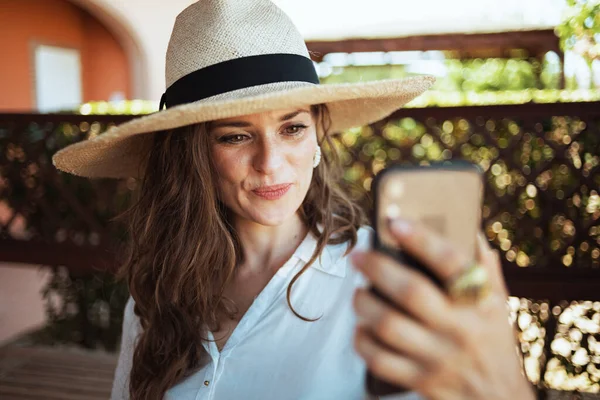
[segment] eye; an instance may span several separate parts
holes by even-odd
[[[218,141],[221,143],[235,144],[243,142],[246,138],[246,135],[238,134],[235,134],[231,135],[226,135],[219,138]]]
[[[307,126],[303,124],[295,124],[297,125],[292,125],[285,128],[284,131],[286,134],[290,135],[294,135],[299,133],[305,129],[307,128]]]

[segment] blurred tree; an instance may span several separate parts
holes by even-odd
[[[439,76],[435,86],[435,90],[451,92],[471,91],[478,92],[535,89],[557,89],[559,86],[561,69],[559,60],[557,65],[556,57],[546,57],[540,67],[538,60],[518,59],[502,59],[498,58],[466,60],[449,59],[440,62],[444,74]],[[329,75],[322,77],[322,82],[327,84],[366,81],[384,79],[402,78],[412,74],[405,65],[388,65],[354,66],[333,67]],[[539,77],[536,71],[541,68],[542,72]]]
[[[596,0],[567,0],[568,6],[564,19],[556,29],[556,33],[560,37],[561,45],[564,51],[573,51],[582,56],[591,63],[593,60],[600,59],[600,1]]]
[[[543,87],[549,89],[560,89],[560,76],[562,72],[561,58],[554,52],[548,52],[545,56],[543,60],[542,67],[542,71],[540,75],[540,79]]]

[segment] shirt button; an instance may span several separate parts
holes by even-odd
[[[207,380],[205,380],[204,383],[205,386],[209,386],[209,383],[211,383]]]

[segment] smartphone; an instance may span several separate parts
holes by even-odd
[[[440,287],[444,287],[440,279],[422,264],[397,246],[389,229],[389,219],[402,218],[422,223],[448,239],[459,251],[475,256],[476,251],[477,235],[481,228],[481,210],[483,195],[483,173],[477,165],[466,162],[456,161],[422,166],[392,166],[380,172],[373,181],[374,211],[372,221],[374,232],[372,244],[373,249],[393,257],[401,263],[417,270],[425,275]],[[408,391],[404,388],[396,386],[376,378],[367,370],[366,385],[370,394],[380,396]],[[370,291],[392,305],[376,288],[370,287]]]

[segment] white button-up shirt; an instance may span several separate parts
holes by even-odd
[[[228,400],[232,399],[255,400],[368,400],[365,385],[365,364],[352,347],[356,317],[352,307],[352,299],[355,289],[366,284],[365,278],[351,266],[350,258],[344,255],[348,244],[326,246],[320,258],[294,283],[291,294],[291,304],[300,315],[310,319],[321,318],[314,322],[303,321],[294,315],[286,302],[286,289],[294,276],[310,259],[316,246],[316,239],[309,233],[290,259],[280,268],[257,297],[236,327],[220,353],[212,340],[203,344],[210,358],[207,364],[168,390],[164,399],[191,400]],[[142,328],[133,311],[133,301],[130,297],[125,309],[121,348],[112,391],[111,400],[128,399],[128,386],[135,339]],[[370,242],[370,229],[364,228],[359,231],[356,249],[367,249]],[[414,394],[385,396],[385,399],[415,400],[420,398]],[[214,339],[209,331],[208,338]]]

